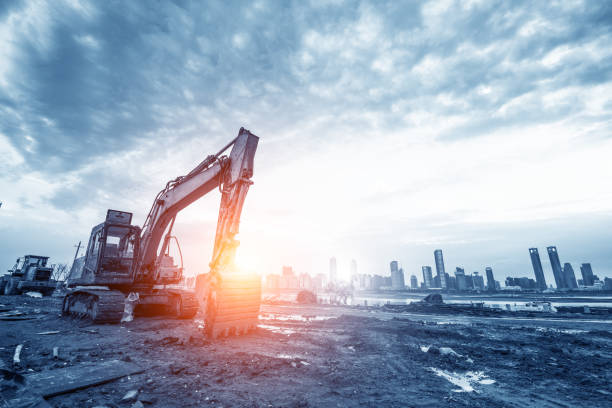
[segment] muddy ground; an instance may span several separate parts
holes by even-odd
[[[6,369],[12,367],[13,353],[18,344],[24,344],[19,372],[24,374],[115,360],[128,361],[141,367],[143,372],[100,385],[49,398],[47,402],[54,407],[129,407],[133,406],[174,407],[352,407],[356,406],[471,407],[605,407],[612,401],[612,337],[610,321],[571,320],[493,319],[405,314],[345,307],[263,305],[260,328],[251,335],[210,342],[204,339],[197,320],[182,321],[143,317],[122,325],[95,325],[58,316],[59,298],[0,297],[1,310],[20,310],[32,320],[0,321],[0,357]],[[2,390],[0,406],[16,395],[35,391],[6,379],[0,383]],[[130,390],[138,390],[138,402],[121,402],[122,397]],[[59,347],[59,360],[52,357],[52,347]],[[36,334],[48,331],[60,331],[56,334]]]

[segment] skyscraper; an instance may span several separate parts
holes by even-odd
[[[391,285],[393,290],[405,290],[405,284],[403,270],[399,268],[398,261],[393,261],[390,263],[391,275]]]
[[[492,267],[486,267],[485,269],[487,281],[487,287],[488,291],[495,291],[495,282]]]
[[[556,246],[551,246],[546,248],[547,249],[551,264],[557,288],[558,289],[567,288],[568,286],[566,285],[563,273],[558,254]]]
[[[329,274],[329,279],[330,283],[335,284],[337,280],[337,262],[335,257],[331,257],[330,259]]]
[[[479,272],[475,271],[472,276],[474,287],[476,289],[484,290],[485,285],[483,276],[479,275]]]
[[[355,259],[352,259],[350,265],[350,282],[352,287],[358,287],[359,285],[359,277],[357,271],[357,263]]]
[[[581,273],[583,278],[583,282],[584,286],[593,286],[594,284],[594,277],[590,263],[583,263],[581,266]]]
[[[563,272],[564,278],[567,288],[573,289],[577,288],[577,284],[574,271],[573,268],[570,263],[564,263]]]
[[[456,269],[455,273],[457,290],[463,291],[462,290],[467,290],[467,285],[464,268],[456,267]]]
[[[418,288],[418,284],[417,277],[415,275],[411,275],[410,280],[410,285],[412,289],[416,289]]]
[[[537,248],[529,248],[529,252],[535,275],[538,289],[543,290],[547,289],[547,285],[545,279],[541,262],[539,254]]]
[[[355,259],[352,259],[351,262],[350,266],[351,276],[356,276],[357,274],[357,263]]]
[[[422,266],[423,280],[425,288],[431,288],[433,279],[432,274],[432,268],[429,266]]]
[[[444,263],[442,251],[441,249],[438,249],[434,251],[434,255],[436,267],[437,277],[438,277],[440,282],[440,286],[443,290],[447,288],[445,273]]]

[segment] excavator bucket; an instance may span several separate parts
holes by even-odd
[[[232,273],[223,275],[216,283],[211,282],[208,274],[198,275],[196,282],[196,295],[201,303],[200,310],[205,311],[206,332],[208,337],[213,339],[226,336],[246,334],[257,327],[261,300],[261,278],[255,274]]]

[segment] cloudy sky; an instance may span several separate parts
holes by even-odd
[[[557,244],[562,262],[592,262],[595,274],[612,275],[612,3],[596,1],[444,1],[423,3],[414,1],[208,2],[132,2],[60,0],[0,2],[0,213],[0,268],[9,268],[17,256],[27,253],[49,254],[54,262],[70,262],[77,241],[87,241],[91,227],[102,221],[107,208],[132,211],[141,225],[157,191],[170,179],[183,174],[235,136],[242,125],[261,137],[253,185],[244,208],[239,255],[241,266],[263,273],[278,272],[284,263],[301,272],[326,272],[329,256],[337,256],[341,273],[347,273],[350,259],[357,259],[360,272],[387,273],[389,260],[398,259],[408,273],[420,274],[421,265],[433,264],[433,249],[443,248],[448,270],[461,265],[471,272],[492,265],[499,281],[508,276],[533,276],[527,248],[539,247],[549,283],[553,282],[545,247]],[[175,228],[183,247],[188,275],[207,270],[220,196],[215,192],[180,214]]]

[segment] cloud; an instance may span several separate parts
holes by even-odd
[[[72,222],[71,235],[65,237],[67,248],[102,218],[108,207],[135,211],[137,220],[144,218],[154,196],[167,180],[185,173],[246,126],[262,137],[256,165],[256,183],[248,197],[243,226],[243,249],[251,245],[267,258],[259,267],[271,271],[283,262],[311,271],[324,269],[329,256],[364,257],[360,264],[373,269],[404,252],[413,254],[416,269],[425,243],[448,247],[460,242],[469,260],[504,259],[503,248],[528,245],[518,233],[490,244],[498,248],[480,252],[469,249],[488,245],[478,234],[482,225],[484,237],[507,223],[542,223],[546,220],[598,215],[603,220],[612,200],[609,189],[600,180],[612,175],[606,158],[611,152],[612,6],[604,2],[496,2],[492,1],[384,2],[313,1],[308,4],[281,4],[273,2],[200,4],[187,2],[110,4],[90,1],[21,1],[0,5],[0,181],[4,203],[0,217],[11,231],[19,231],[18,224]],[[205,225],[217,202],[212,200],[186,212],[187,223]],[[478,226],[472,236],[461,237],[461,229],[445,230],[453,225]],[[293,256],[276,260],[278,251]],[[516,264],[509,273],[524,271]],[[188,259],[198,259],[195,248]],[[612,271],[612,259],[604,266]]]

